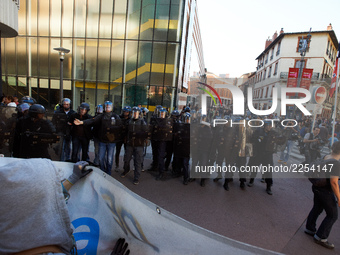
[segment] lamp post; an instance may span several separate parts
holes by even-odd
[[[309,35],[308,33],[307,38],[303,38],[303,35],[299,42],[299,47],[298,51],[300,52],[301,57],[299,69],[297,85],[297,88],[299,88],[301,83],[302,75],[303,70],[305,66],[304,64],[305,62],[304,58],[307,50],[308,50],[309,46],[308,46],[311,40],[311,29],[313,28],[310,28]],[[293,113],[293,117],[297,116],[296,115],[296,105],[294,105]],[[298,93],[296,93],[295,98],[298,98]]]
[[[59,52],[60,60],[60,103],[63,98],[63,62],[65,54],[69,53],[70,51],[71,50],[62,47],[56,48],[53,49]]]

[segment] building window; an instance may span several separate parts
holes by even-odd
[[[281,42],[281,40],[278,44],[278,48],[276,54],[277,57],[280,53]]]
[[[265,69],[264,72],[263,80],[265,80],[266,76],[267,69]]]
[[[265,64],[267,64],[268,63],[269,53],[267,53],[266,56]]]
[[[274,55],[274,46],[271,51],[271,55],[270,60],[272,60]]]
[[[328,55],[329,51],[329,49],[330,41],[328,40],[327,48],[326,51],[326,55]]]
[[[269,68],[268,78],[270,78],[271,77],[272,67],[271,65]]]
[[[274,75],[273,73],[274,76],[277,75],[278,65],[278,63],[275,64]]]
[[[269,97],[268,96],[269,87],[266,87],[265,89],[266,93],[265,94],[265,98]]]

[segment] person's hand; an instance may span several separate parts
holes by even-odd
[[[74,122],[75,125],[82,125],[83,123],[83,121],[78,120],[80,119],[75,119]]]
[[[73,169],[73,173],[71,174],[67,180],[71,183],[74,184],[80,179],[87,175],[88,174],[94,170],[91,169],[85,170],[85,167],[89,165],[89,163],[85,161],[80,161],[76,163],[75,162]]]
[[[124,241],[126,240],[123,238],[119,238],[115,245],[113,250],[111,254],[112,255],[128,255],[130,254],[130,250],[126,249],[128,248],[128,243]]]

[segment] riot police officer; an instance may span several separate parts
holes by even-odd
[[[272,128],[272,122],[264,122],[264,126],[255,130],[252,136],[252,140],[254,151],[254,156],[250,158],[248,166],[258,166],[259,169],[261,165],[264,166],[274,166],[273,159],[273,155],[275,148],[276,132]],[[267,186],[266,185],[266,190],[267,194],[272,195],[271,187],[273,183],[272,175],[272,171],[266,171],[264,174],[265,181]],[[248,184],[249,187],[253,186],[254,180],[256,176],[257,172],[253,171],[250,176],[250,181]]]
[[[165,166],[165,171],[168,171],[169,166],[171,162],[172,157],[174,149],[174,144],[173,140],[171,140],[166,142],[166,149]],[[173,110],[171,114],[171,117],[173,124],[178,123],[181,121],[179,120],[180,114],[178,110]],[[179,173],[174,172],[174,166],[173,164],[172,166],[173,170],[173,174],[175,177],[179,175]],[[174,164],[174,160],[173,163]]]
[[[122,123],[120,118],[117,114],[113,112],[114,109],[112,101],[106,101],[104,104],[104,113],[96,116],[93,118],[82,121],[75,118],[74,125],[85,125],[92,126],[100,123],[99,138],[99,157],[100,169],[109,175],[111,175],[111,171],[113,163],[114,154],[114,150],[117,142],[121,141],[122,139],[121,135],[122,131]]]
[[[84,120],[92,118],[92,116],[88,114],[90,110],[90,106],[87,102],[82,102],[78,108],[78,112],[74,114],[70,117],[70,122],[72,125],[71,131],[72,141],[72,162],[76,163],[77,162],[79,161],[79,154],[81,150],[82,154],[81,160],[83,161],[87,161],[88,159],[89,142],[92,137],[91,127],[89,126],[79,126],[73,124],[73,123],[75,119]]]
[[[124,158],[124,171],[121,175],[121,177],[125,177],[129,173],[130,169],[130,162],[133,155],[134,163],[134,175],[133,184],[139,184],[139,179],[142,168],[143,154],[144,145],[147,138],[148,128],[146,122],[140,117],[141,113],[141,109],[136,106],[132,108],[132,117],[128,122],[127,129],[126,144],[126,148]]]
[[[71,130],[70,119],[71,115],[75,114],[76,112],[75,111],[71,109],[71,100],[68,98],[64,98],[61,103],[61,107],[54,113],[52,120],[52,122],[54,125],[58,134],[62,136],[61,147],[59,148],[60,158],[61,161],[71,161],[71,140],[72,142],[71,134]]]
[[[119,158],[122,146],[124,143],[124,149],[126,149],[125,142],[126,134],[127,130],[127,126],[131,117],[131,107],[129,106],[125,106],[122,110],[122,114],[120,115],[121,121],[122,119],[123,131],[122,129],[123,140],[116,143],[115,163],[115,171],[118,172],[119,170]]]
[[[157,171],[158,165],[158,156],[157,154],[158,152],[156,148],[156,144],[153,139],[151,139],[152,156],[152,160],[151,169],[150,167],[149,171]],[[161,105],[157,105],[150,119],[150,126],[152,127],[155,123],[156,119],[158,118],[159,110],[163,108],[162,107]]]
[[[42,105],[38,104],[33,104],[35,105],[30,106],[28,116],[24,118],[19,119],[16,127],[15,132],[13,154],[14,157],[27,158],[50,158],[48,151],[48,143],[43,142],[44,139],[40,139],[41,136],[51,136],[56,130],[52,124],[49,120],[43,119],[46,111]]]
[[[182,122],[178,121],[174,123],[174,148],[173,171],[176,173],[180,173],[183,168],[183,184],[186,185],[188,184],[190,175],[189,174],[190,147],[190,131],[191,115],[187,111],[182,117]]]
[[[172,120],[168,118],[166,118],[167,112],[165,108],[161,108],[158,113],[158,117],[154,119],[154,120],[151,125],[151,139],[154,145],[155,158],[156,158],[158,165],[158,171],[159,173],[155,180],[161,180],[164,176],[165,166],[164,157],[165,159],[166,142],[172,140],[173,124]]]

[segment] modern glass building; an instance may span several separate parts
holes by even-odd
[[[20,97],[28,94],[47,107],[52,108],[59,102],[60,64],[58,52],[54,48],[62,47],[70,50],[63,62],[63,79],[64,97],[72,98],[74,108],[84,101],[89,103],[92,109],[98,104],[108,100],[113,101],[118,110],[123,106],[142,104],[152,110],[154,106],[159,104],[170,108],[176,105],[178,92],[182,92],[183,72],[188,72],[186,60],[187,53],[185,49],[191,49],[192,36],[190,27],[193,23],[190,18],[196,7],[196,0],[60,0],[21,0],[19,14],[19,35],[15,38],[6,38],[2,39],[3,88],[4,94],[13,95]]]

